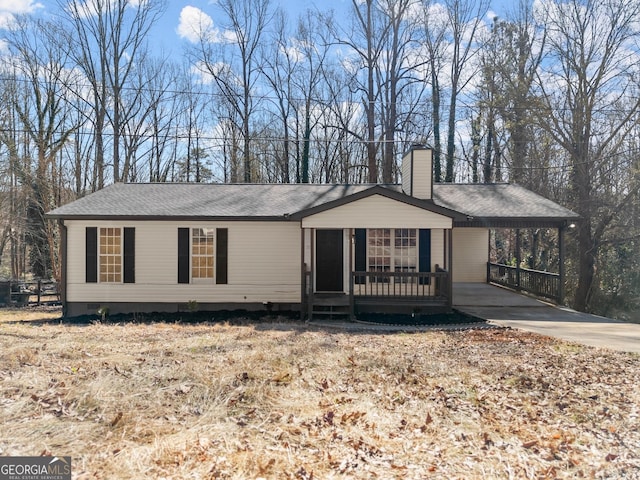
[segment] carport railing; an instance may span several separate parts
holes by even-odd
[[[515,290],[527,292],[537,296],[543,297],[558,303],[560,302],[560,274],[517,267],[503,264],[488,262],[488,282],[498,284]]]

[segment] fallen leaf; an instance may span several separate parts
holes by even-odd
[[[114,419],[110,422],[110,425],[113,427],[117,425],[119,423],[123,416],[123,414],[122,412],[118,412]]]

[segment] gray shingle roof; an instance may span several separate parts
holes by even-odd
[[[572,219],[579,218],[577,214],[548,199],[520,186],[511,184],[435,184],[433,191],[433,199],[436,204],[463,213],[468,216],[478,218],[553,218]]]
[[[54,210],[49,215],[53,217],[234,217],[281,217],[365,190],[372,185],[260,184],[151,183],[117,183]]]
[[[112,218],[117,217],[140,218],[167,218],[171,217],[194,218],[280,218],[358,193],[370,189],[374,185],[265,184],[216,184],[136,183],[128,184],[118,183],[51,211],[48,215],[54,218]],[[469,184],[434,184],[433,203],[471,217],[504,218],[543,218],[564,219],[577,218],[576,214],[553,202],[516,185],[500,184],[491,185]],[[385,185],[384,187],[400,193],[400,185]]]

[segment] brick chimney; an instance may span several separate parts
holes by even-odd
[[[423,145],[414,145],[404,156],[402,160],[402,189],[405,194],[421,199],[428,200],[432,199],[433,176],[432,157],[432,149]]]

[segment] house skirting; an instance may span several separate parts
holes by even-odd
[[[195,311],[202,312],[231,311],[241,311],[287,312],[299,312],[301,307],[299,303],[200,303],[194,304],[169,302],[165,303],[155,302],[116,302],[98,303],[76,302],[66,302],[64,309],[64,317],[76,317],[86,315],[99,315],[99,310],[106,306],[109,315],[118,314],[149,313],[175,313]]]

